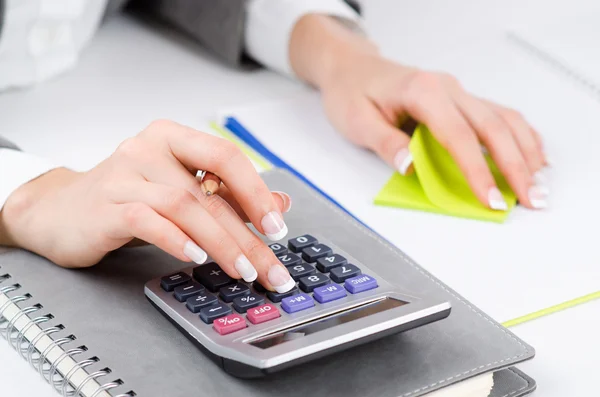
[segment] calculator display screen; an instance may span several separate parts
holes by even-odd
[[[284,330],[280,332],[246,342],[252,345],[263,349],[267,349],[274,346],[328,329],[332,327],[356,320],[407,304],[406,302],[391,298],[386,298],[373,302],[329,316],[325,318]]]

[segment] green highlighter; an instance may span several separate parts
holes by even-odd
[[[490,209],[481,204],[471,190],[464,175],[450,155],[433,136],[426,126],[420,124],[414,132],[409,148],[413,158],[414,173],[408,176],[403,176],[396,172],[374,199],[374,203],[378,205],[418,210],[439,213],[452,216],[503,223],[516,204],[516,197],[490,157],[486,153],[485,157],[499,189],[508,205],[508,211],[498,211]]]

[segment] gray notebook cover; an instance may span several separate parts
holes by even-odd
[[[55,339],[72,333],[78,338],[69,348],[85,344],[89,349],[88,356],[97,355],[101,360],[96,366],[88,367],[88,372],[109,366],[113,372],[97,382],[104,383],[120,378],[126,383],[112,394],[133,390],[140,396],[255,396],[265,397],[321,395],[333,396],[416,397],[485,372],[496,371],[493,397],[519,397],[535,390],[535,381],[510,366],[535,356],[532,348],[415,263],[398,249],[386,242],[289,174],[282,171],[270,171],[263,176],[272,189],[285,191],[292,196],[294,204],[286,219],[291,236],[309,233],[324,235],[391,282],[403,287],[410,295],[439,297],[452,302],[452,312],[447,319],[406,332],[388,337],[258,380],[240,380],[227,375],[205,356],[146,300],[143,292],[146,281],[188,266],[153,247],[118,250],[94,268],[79,270],[63,269],[31,253],[13,249],[0,254],[0,273],[11,273],[11,282],[19,282],[23,287],[20,293],[28,292],[34,296],[30,301],[19,303],[22,308],[38,302],[55,317],[54,324],[65,324],[64,332],[52,335]]]

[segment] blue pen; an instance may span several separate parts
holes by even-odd
[[[239,121],[232,117],[227,117],[225,120],[224,127],[230,131],[274,166],[280,168],[287,170],[345,212],[366,227],[368,226],[330,196],[314,184],[304,176],[276,155],[267,148],[242,125]]]

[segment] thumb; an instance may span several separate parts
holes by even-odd
[[[403,131],[387,122],[380,115],[376,115],[368,124],[370,127],[370,132],[368,140],[368,148],[375,152],[381,158],[401,174],[404,175],[410,174],[413,170],[412,164],[413,160],[412,155],[409,150],[410,138]]]

